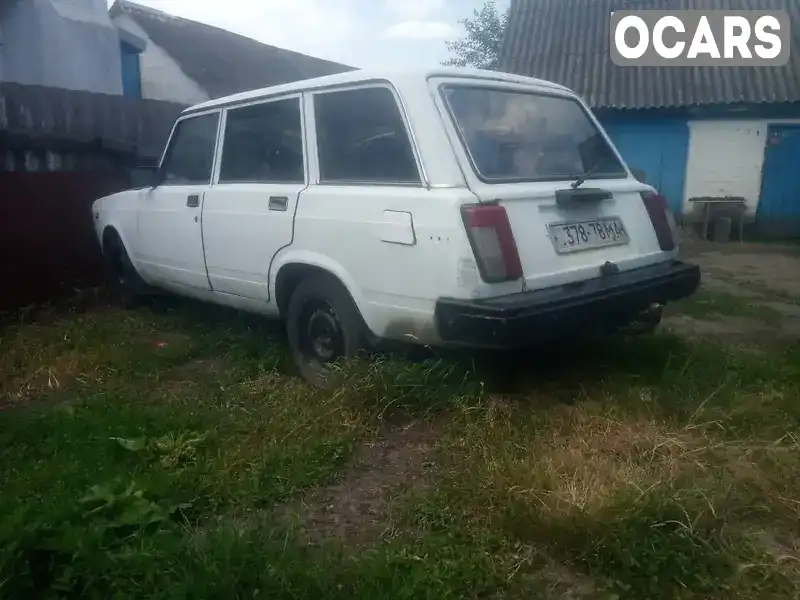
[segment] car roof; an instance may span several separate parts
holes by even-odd
[[[356,70],[249,91],[215,99],[187,108],[183,114],[215,109],[225,106],[250,102],[271,96],[308,91],[321,88],[379,81],[386,81],[396,84],[411,80],[424,80],[434,77],[441,77],[523,84],[546,89],[552,89],[569,92],[568,88],[555,83],[539,79],[494,71],[466,68],[440,68],[430,70],[386,71]]]

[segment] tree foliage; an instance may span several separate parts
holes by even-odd
[[[468,66],[487,69],[496,68],[507,22],[507,12],[500,11],[493,0],[487,0],[481,9],[474,10],[472,18],[465,18],[459,21],[465,31],[464,37],[456,41],[446,42],[448,51],[453,55],[442,64],[446,66]]]

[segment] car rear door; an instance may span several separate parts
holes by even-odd
[[[505,209],[519,256],[526,289],[539,289],[596,277],[607,262],[620,272],[668,259],[668,252],[661,247],[642,196],[646,187],[632,177],[595,119],[577,98],[557,88],[527,86],[486,81],[441,78],[431,81],[435,97],[470,187],[481,203],[497,203]],[[583,173],[587,179],[573,190],[573,185]]]

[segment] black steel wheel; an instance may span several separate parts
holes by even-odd
[[[310,277],[299,284],[290,298],[287,314],[287,332],[294,360],[302,376],[311,383],[324,388],[330,383],[331,367],[338,360],[355,356],[362,346],[364,325],[360,314],[346,289],[334,277],[320,274]]]

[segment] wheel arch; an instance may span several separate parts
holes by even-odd
[[[371,330],[368,313],[363,295],[354,280],[343,267],[328,257],[304,252],[288,255],[281,260],[277,268],[274,283],[274,297],[279,313],[285,315],[289,300],[293,292],[302,280],[312,275],[318,274],[327,275],[337,281],[347,292],[361,316],[366,326]]]
[[[103,224],[99,234],[99,240],[101,255],[104,259],[107,259],[107,245],[109,240],[112,236],[116,236],[129,261],[137,276],[141,279],[144,284],[150,285],[151,281],[147,276],[141,264],[137,259],[132,247],[128,243],[123,228],[116,223],[112,222],[108,222]]]
[[[106,224],[102,230],[101,239],[101,246],[104,252],[105,252],[107,246],[114,237],[118,238],[122,242],[120,234],[118,230],[114,225],[110,224]]]
[[[105,253],[106,245],[112,236],[116,236],[130,257],[131,255],[129,246],[120,227],[119,227],[113,223],[107,223],[103,225],[102,232],[100,236],[100,243],[102,251]]]

